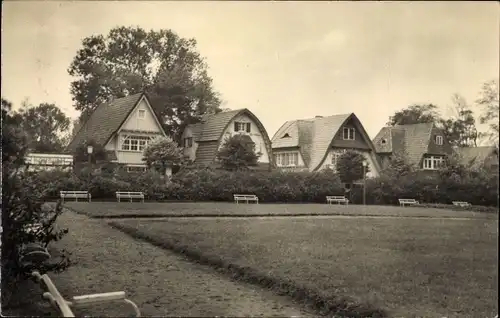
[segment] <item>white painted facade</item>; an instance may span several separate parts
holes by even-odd
[[[259,163],[269,163],[269,155],[265,144],[264,137],[261,133],[257,125],[248,115],[244,114],[239,115],[234,117],[229,124],[226,129],[223,133],[221,142],[219,145],[219,149],[223,146],[225,138],[231,137],[237,134],[242,134],[250,136],[250,137],[255,144],[255,153],[262,153],[258,160]],[[250,124],[250,133],[245,130],[241,131],[235,131],[235,122],[239,123]]]
[[[109,141],[105,146],[105,150],[115,151],[117,159],[115,162],[125,165],[134,169],[141,168],[145,170],[146,166],[143,160],[143,152],[148,143],[160,136],[165,136],[160,124],[154,114],[151,106],[145,97],[142,98],[130,114],[118,131]]]
[[[194,161],[196,156],[196,152],[198,147],[198,143],[194,141],[194,136],[193,132],[192,127],[188,126],[184,131],[182,137],[183,144],[180,146],[183,147],[183,155],[190,159],[188,160]],[[187,143],[186,139],[190,139],[191,145],[189,146],[185,143]]]

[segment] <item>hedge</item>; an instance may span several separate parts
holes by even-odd
[[[115,173],[92,171],[89,178],[88,169],[76,173],[59,171],[41,172],[37,174],[37,180],[53,198],[58,198],[60,190],[90,190],[93,199],[114,199],[116,191],[143,191],[149,200],[232,201],[235,193],[258,195],[261,202],[282,202],[297,203],[301,202],[324,203],[326,195],[344,195],[343,185],[335,174],[330,171],[324,172],[268,172],[262,171],[232,172],[220,170],[190,170],[174,175],[171,181],[167,181],[157,174],[152,172],[134,174],[123,172]],[[366,204],[397,205],[399,198],[412,198],[430,204],[449,204],[453,201],[467,201],[474,205],[489,206],[498,206],[498,176],[490,173],[481,173],[471,177],[432,175],[415,172],[404,176],[396,177],[384,176],[366,180]],[[362,186],[356,186],[351,193],[352,203],[362,203]]]

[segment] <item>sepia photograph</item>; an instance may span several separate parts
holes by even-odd
[[[492,1],[82,1],[4,0],[1,5],[2,202],[1,207],[1,315],[7,317],[219,317],[498,318],[500,4]]]

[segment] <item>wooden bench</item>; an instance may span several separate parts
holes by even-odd
[[[452,203],[454,206],[467,207],[472,205],[468,202],[460,201],[454,201]]]
[[[74,198],[78,203],[78,198],[83,198],[88,199],[88,202],[91,202],[91,194],[87,191],[70,191],[66,190],[64,191],[60,191],[60,196],[62,200],[63,203],[66,198]]]
[[[144,202],[144,200],[145,196],[144,196],[143,192],[116,192],[116,197],[119,203],[122,198],[129,199],[131,203],[132,201],[133,203],[133,199],[141,199],[142,202]]]
[[[398,200],[400,204],[400,206],[411,205],[417,205],[420,203],[414,199],[398,199]]]
[[[333,204],[331,203],[335,202],[338,204],[345,203],[343,204],[348,205],[349,201],[345,196],[326,196],[326,200],[328,204]]]
[[[246,203],[249,203],[250,201],[254,201],[257,205],[259,201],[258,196],[254,195],[235,194],[233,195],[234,199],[234,200],[238,205],[239,201],[246,201]]]

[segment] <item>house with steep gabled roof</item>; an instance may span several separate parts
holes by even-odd
[[[106,151],[108,159],[112,162],[125,165],[129,171],[146,171],[146,166],[143,160],[143,152],[148,143],[159,136],[166,136],[165,132],[145,93],[139,93],[132,95],[115,99],[99,105],[79,129],[66,149],[66,152],[74,153],[78,147],[92,141],[96,144],[103,147]]]
[[[354,150],[364,155],[371,169],[367,176],[378,176],[380,169],[372,142],[360,121],[354,113],[322,117],[324,116],[317,116],[311,119],[294,120],[285,122],[278,130],[272,138],[272,148],[276,164],[280,169],[298,171],[302,170],[311,171],[316,171],[328,168],[335,170],[338,158],[347,150]]]
[[[443,131],[437,127],[432,123],[418,123],[420,124],[402,125],[396,125],[392,127],[383,127],[373,140],[379,160],[383,169],[388,166],[393,155],[399,153],[406,155],[409,163],[420,169],[427,170],[438,170],[446,161],[447,157],[453,154],[453,150]]]
[[[224,111],[216,114],[208,114],[202,117],[201,122],[188,125],[184,130],[182,136],[182,144],[185,157],[191,160],[195,165],[204,166],[217,166],[216,157],[218,151],[222,146],[227,138],[239,133],[247,138],[249,142],[254,144],[256,153],[260,154],[257,169],[270,170],[273,166],[271,142],[265,128],[258,118],[249,110],[245,108],[241,109]]]
[[[455,151],[458,155],[461,163],[465,165],[471,165],[474,167],[484,166],[487,169],[498,170],[499,166],[499,152],[497,146],[481,146],[479,147],[460,147],[455,149]]]

